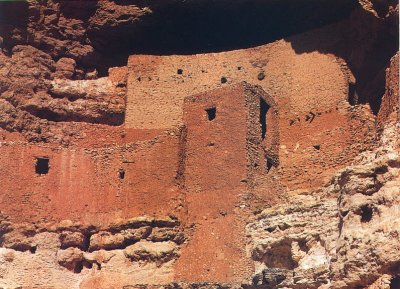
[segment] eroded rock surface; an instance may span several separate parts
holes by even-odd
[[[248,225],[247,230],[251,240],[250,250],[252,257],[256,262],[256,274],[253,279],[254,285],[264,285],[274,288],[318,288],[322,286],[329,288],[350,288],[370,285],[384,273],[395,276],[399,269],[399,213],[400,160],[398,152],[399,144],[399,125],[386,128],[381,146],[378,150],[360,155],[353,165],[339,172],[327,186],[316,192],[310,192],[290,197],[289,205],[281,205],[264,210],[253,223]]]
[[[3,219],[1,223],[2,232],[0,257],[7,263],[2,263],[2,286],[16,286],[20,281],[19,277],[26,269],[23,264],[29,260],[30,268],[39,272],[29,272],[32,278],[30,286],[46,286],[50,284],[56,288],[67,288],[91,275],[91,272],[98,272],[102,275],[112,274],[117,265],[119,272],[125,271],[127,275],[135,266],[142,276],[149,275],[149,281],[152,274],[169,271],[174,260],[179,257],[179,248],[186,239],[178,220],[168,218],[156,219],[144,216],[138,218],[116,222],[104,228],[91,226],[87,226],[67,220],[61,222],[57,224],[13,224]],[[166,233],[163,241],[155,241],[151,235],[157,235],[160,230]],[[169,280],[167,275],[155,279],[149,283],[165,282]],[[8,270],[7,264],[12,262],[13,266],[12,270]],[[51,270],[53,275],[45,277],[47,270]],[[179,233],[180,237],[179,242],[175,238]],[[40,269],[41,265],[48,269]]]

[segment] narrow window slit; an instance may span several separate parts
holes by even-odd
[[[209,122],[210,121],[211,121],[215,119],[216,115],[216,107],[212,107],[207,109],[206,110]]]
[[[261,136],[262,140],[264,140],[266,135],[267,130],[267,126],[266,119],[267,113],[270,107],[268,105],[265,101],[264,99],[260,98],[260,121],[259,119],[261,130]]]
[[[118,176],[119,174],[119,179],[123,180],[125,177],[125,170],[123,169],[119,169]]]
[[[35,168],[36,174],[43,175],[43,174],[47,174],[49,171],[49,158],[43,157],[39,157],[37,158],[36,159],[36,163]]]
[[[269,172],[273,166],[274,165],[274,161],[269,157],[266,157],[266,166],[267,172]]]

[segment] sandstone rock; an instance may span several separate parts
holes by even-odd
[[[91,236],[89,250],[91,251],[103,249],[108,250],[117,249],[121,249],[132,243],[139,241],[141,239],[145,239],[149,235],[151,231],[151,227],[147,226],[148,227],[143,227],[135,229],[127,229],[119,231],[116,231],[116,233],[112,233],[105,231],[100,232]],[[115,230],[115,226],[113,229]]]
[[[99,250],[100,251],[88,252],[84,252],[84,259],[91,263],[95,263],[100,264],[107,263],[111,258],[115,256],[115,253],[111,251]]]
[[[92,80],[97,79],[98,75],[98,73],[96,69],[95,69],[91,71],[90,71],[85,74],[85,79],[90,80]]]
[[[13,232],[5,235],[3,238],[2,246],[6,248],[14,249],[15,250],[25,252],[25,251],[29,251],[33,252],[35,250],[36,246],[33,242],[32,238],[26,236],[18,232],[13,233]]]
[[[126,243],[131,243],[141,240],[139,239],[144,239],[152,232],[152,228],[148,226],[147,227],[143,227],[136,229],[128,229],[121,231],[121,235],[122,234],[124,238]]]
[[[21,223],[23,224],[14,225],[12,228],[10,227],[5,230],[6,233],[2,235],[1,242],[3,247],[13,249],[19,251],[26,252],[24,251],[29,251],[33,253],[36,251],[36,245],[33,236],[35,235],[36,229],[34,225],[27,223]]]
[[[83,253],[80,249],[76,248],[69,248],[65,250],[59,250],[57,253],[57,260],[60,265],[72,271],[78,271],[81,263],[83,262]]]
[[[87,246],[87,237],[83,234],[79,232],[72,232],[66,231],[60,234],[61,249],[65,249],[71,247],[76,247],[82,250],[85,250]]]
[[[123,248],[125,240],[125,239],[122,233],[112,234],[108,232],[103,231],[96,234],[94,234],[90,237],[90,241],[89,250],[92,251],[103,249],[107,250],[118,249]]]
[[[111,226],[110,225],[110,230],[115,231],[120,231],[126,229],[132,228],[133,229],[142,227],[146,227],[150,226],[155,227],[174,227],[179,225],[180,223],[177,219],[169,218],[171,217],[159,218],[155,218],[147,216],[142,216],[140,217],[133,218],[126,220],[115,220]]]
[[[77,80],[73,81],[65,80],[56,80],[52,82],[51,93],[58,97],[65,97],[74,100],[81,98],[88,99],[92,99],[96,100],[101,101],[113,94],[113,87],[111,81],[106,78],[101,78],[96,80]]]
[[[169,241],[165,242],[157,242],[141,241],[133,245],[127,247],[124,251],[125,255],[129,258],[134,261],[164,261],[172,259],[178,257],[177,247],[175,243]]]
[[[358,158],[356,165],[347,168],[337,174],[328,186],[322,189],[325,194],[300,195],[290,201],[291,205],[273,207],[265,210],[258,216],[258,220],[249,225],[247,229],[252,241],[251,253],[256,265],[256,272],[253,282],[257,284],[270,284],[272,279],[277,289],[286,287],[295,288],[317,288],[329,283],[332,288],[347,288],[357,286],[366,286],[379,278],[382,272],[389,274],[395,269],[400,259],[399,236],[400,225],[397,206],[400,196],[400,157],[398,153],[398,128],[387,127],[385,134],[393,136],[392,138],[383,138],[384,144],[378,151],[365,153]]]
[[[157,227],[152,230],[151,235],[147,239],[153,242],[173,241],[179,244],[184,241],[184,236],[180,233],[178,229],[164,228],[159,228]]]
[[[69,219],[64,219],[66,220],[62,220],[58,223],[54,224],[54,228],[52,225],[53,230],[57,231],[61,231],[68,230],[73,231],[80,228],[82,226],[80,222],[73,221]],[[46,228],[48,228],[47,225]]]

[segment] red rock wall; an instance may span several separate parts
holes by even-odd
[[[180,203],[176,179],[179,162],[178,154],[179,140],[179,131],[171,131],[170,133],[135,141],[131,140],[124,144],[117,144],[101,147],[74,148],[70,149],[44,145],[40,146],[29,145],[22,143],[3,143],[1,158],[1,180],[4,190],[0,201],[4,207],[3,213],[8,215],[13,222],[44,222],[53,221],[57,222],[66,219],[82,222],[88,224],[105,225],[117,218],[126,218],[143,215],[158,215],[162,216],[175,212]],[[49,159],[49,173],[42,175],[35,174],[35,163],[37,157],[45,157]],[[124,178],[119,175],[123,170]]]

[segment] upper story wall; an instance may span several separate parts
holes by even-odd
[[[243,81],[259,85],[268,93],[272,95],[285,112],[285,118],[290,119],[307,114],[311,110],[318,109],[322,111],[335,107],[338,103],[347,99],[348,82],[347,75],[343,72],[342,65],[334,56],[327,55],[316,52],[297,54],[289,42],[280,41],[255,48],[219,53],[186,56],[182,55],[163,56],[134,55],[129,58],[128,67],[128,91],[125,126],[136,128],[166,128],[171,127],[182,122],[182,110],[183,100],[185,96],[203,92]]]
[[[274,153],[279,159],[280,164],[275,173],[283,182],[285,190],[309,189],[322,185],[339,168],[349,163],[360,152],[373,146],[375,134],[374,117],[367,106],[351,106],[348,101],[351,93],[349,88],[354,80],[343,60],[330,54],[325,54],[315,51],[308,53],[297,53],[290,42],[281,40],[261,47],[226,52],[197,55],[182,55],[162,56],[134,55],[129,58],[128,68],[127,99],[125,127],[130,128],[151,128],[164,129],[182,124],[183,118],[183,103],[186,96],[202,93],[244,81],[258,85],[273,98],[279,110],[277,126],[280,136],[279,148]],[[306,45],[317,42],[319,33],[311,32],[307,34],[298,35],[291,38]]]

